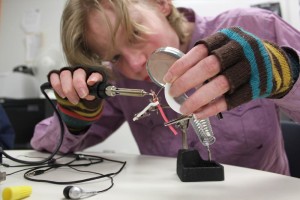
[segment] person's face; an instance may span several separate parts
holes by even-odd
[[[106,61],[110,61],[117,70],[125,76],[131,79],[140,80],[149,80],[146,68],[146,62],[151,53],[158,48],[168,46],[179,48],[180,45],[178,36],[167,20],[164,12],[159,8],[155,10],[147,8],[139,4],[135,4],[129,8],[130,17],[137,23],[146,27],[151,31],[151,34],[143,35],[144,40],[140,40],[129,42],[125,33],[124,27],[120,26],[117,31],[115,48],[112,48],[111,39],[111,34],[112,34],[104,24],[106,23],[102,16],[96,11],[91,12],[88,19],[88,25],[86,33],[86,37],[88,46],[94,53],[98,55]],[[114,12],[106,8],[105,12],[114,26],[116,19]]]

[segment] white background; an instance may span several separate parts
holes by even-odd
[[[21,27],[22,18],[25,12],[32,9],[39,9],[41,16],[41,23],[40,28],[42,36],[42,45],[40,50],[40,54],[44,55],[53,51],[61,53],[60,44],[59,28],[60,26],[60,17],[64,6],[65,0],[2,0],[2,8],[0,24],[0,73],[4,73],[12,70],[16,65],[27,64],[34,65],[30,63],[26,63],[25,57],[26,53],[25,46],[25,33]],[[201,15],[212,16],[222,11],[238,7],[248,7],[253,4],[259,3],[280,2],[283,18],[298,29],[300,29],[299,6],[299,0],[267,0],[269,1],[263,0],[172,0],[178,6],[191,7]],[[138,149],[129,130],[127,123],[125,123],[116,133],[103,143],[91,148],[100,151],[113,151],[129,153],[139,153]],[[60,59],[57,63],[63,63]],[[60,66],[57,66],[58,69],[64,65]],[[57,57],[52,59],[58,59]]]

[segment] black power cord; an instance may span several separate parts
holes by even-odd
[[[14,165],[2,164],[2,166],[7,167],[20,167],[29,166],[27,169],[19,170],[6,175],[11,175],[19,172],[27,170],[24,174],[24,178],[31,181],[38,182],[42,182],[61,185],[73,184],[91,181],[98,179],[106,178],[110,180],[110,184],[105,188],[101,190],[95,191],[91,191],[87,192],[83,190],[79,187],[73,186],[68,186],[64,188],[63,192],[64,196],[68,199],[74,199],[85,198],[96,195],[103,192],[107,191],[114,186],[114,182],[113,177],[121,172],[126,165],[126,161],[120,161],[106,158],[99,156],[83,154],[71,154],[65,156],[72,158],[71,160],[64,163],[60,162],[59,163],[59,159],[64,158],[64,156],[54,159],[53,158],[53,162],[44,164],[39,166],[35,166],[33,167],[29,165]],[[68,167],[78,172],[83,173],[94,174],[95,176],[88,178],[78,180],[64,181],[56,181],[47,179],[37,178],[32,178],[35,176],[39,176],[41,175],[63,167]],[[121,167],[117,171],[104,174],[97,172],[85,170],[78,169],[78,167],[86,167],[97,164],[103,163],[105,161],[112,162],[121,164]]]
[[[112,188],[114,184],[113,177],[121,172],[126,165],[126,161],[121,161],[109,159],[98,156],[89,155],[81,154],[71,154],[74,158],[73,160],[63,164],[58,163],[54,157],[58,152],[62,144],[64,136],[64,126],[63,121],[60,114],[57,109],[55,104],[51,100],[45,91],[48,89],[52,89],[51,85],[47,82],[40,86],[41,91],[45,97],[50,103],[54,111],[58,118],[60,126],[60,137],[55,149],[48,157],[39,161],[30,161],[18,159],[8,154],[0,147],[0,156],[2,159],[2,155],[11,160],[22,164],[24,165],[12,166],[0,162],[4,167],[22,167],[27,166],[31,168],[29,168],[20,170],[7,175],[11,175],[18,172],[27,170],[24,174],[24,178],[31,181],[39,182],[43,182],[62,185],[65,184],[73,184],[85,182],[103,178],[107,178],[110,179],[110,185],[106,188],[102,190],[91,192],[84,192],[81,188],[70,186],[66,187],[63,192],[64,196],[68,199],[77,199],[83,196],[87,197],[91,196],[107,191]],[[84,179],[79,180],[67,181],[55,181],[43,179],[35,179],[31,177],[41,175],[51,170],[60,168],[61,167],[68,167],[79,172],[85,173],[96,174],[96,176]],[[76,167],[83,166],[88,166],[93,164],[97,164],[103,162],[104,160],[107,161],[114,162],[122,164],[122,165],[118,171],[105,174],[102,174],[97,172],[82,170],[77,169]],[[89,161],[88,163],[79,163],[77,164],[73,162],[82,161],[82,160]]]
[[[40,86],[41,91],[45,97],[50,103],[58,117],[60,125],[60,137],[56,147],[54,151],[46,158],[42,160],[38,161],[29,161],[18,159],[13,157],[8,154],[0,147],[0,154],[4,155],[7,158],[16,162],[24,164],[33,165],[40,165],[48,163],[51,163],[53,158],[58,152],[62,144],[64,136],[64,128],[63,121],[60,115],[60,114],[56,108],[55,104],[53,103],[45,91],[45,90],[50,89],[52,88],[50,84],[51,83],[46,82]]]
[[[26,179],[32,181],[39,182],[43,182],[62,185],[69,184],[73,184],[85,182],[103,178],[110,178],[112,183],[113,182],[112,177],[118,174],[122,171],[126,164],[126,161],[121,161],[109,159],[103,157],[91,155],[81,154],[74,154],[70,155],[75,158],[74,159],[66,163],[61,164],[56,162],[46,165],[34,167],[25,172],[24,177]],[[69,181],[54,181],[46,179],[39,179],[31,178],[35,176],[41,175],[51,170],[60,168],[62,167],[68,167],[74,170],[79,172],[96,174],[97,176],[79,180]],[[108,174],[103,174],[96,172],[81,170],[80,170],[75,167],[85,167],[96,164],[102,163],[103,161],[107,161],[111,162],[120,163],[121,167],[116,172],[106,173]],[[89,161],[86,163],[76,163],[76,161]]]

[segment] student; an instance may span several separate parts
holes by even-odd
[[[259,9],[237,9],[225,12],[213,18],[201,17],[189,9],[176,9],[170,0],[101,0],[68,0],[63,13],[61,31],[62,43],[66,57],[71,66],[49,73],[49,79],[57,95],[58,107],[66,127],[65,137],[60,151],[64,153],[80,150],[102,142],[127,120],[142,155],[176,156],[178,151],[182,146],[181,134],[175,135],[165,126],[162,117],[154,112],[149,116],[136,121],[132,120],[135,114],[141,111],[149,102],[149,98],[138,98],[118,96],[102,100],[89,95],[88,87],[104,80],[103,67],[94,68],[88,66],[99,66],[104,60],[113,71],[113,85],[122,88],[136,88],[158,92],[161,88],[149,80],[146,68],[147,58],[158,48],[168,46],[179,49],[186,54],[171,67],[165,80],[172,83],[171,94],[176,96],[190,88],[197,86],[198,90],[182,105],[182,112],[188,114],[194,113],[200,118],[209,117],[217,140],[211,147],[212,159],[221,163],[252,168],[284,174],[290,174],[280,129],[279,108],[295,120],[300,121],[299,61],[296,51],[300,50],[300,33],[280,18],[268,11]],[[36,150],[53,151],[60,133],[58,119],[55,115],[37,124],[31,143]],[[188,147],[198,150],[204,159],[208,159],[205,147],[200,143],[191,126],[188,129]],[[179,115],[170,109],[163,109],[169,119],[176,119]],[[233,41],[229,33],[240,35],[249,42]],[[162,105],[167,105],[162,91],[158,97]],[[221,111],[224,117],[221,121],[214,115]],[[258,60],[251,60],[251,66],[248,61],[250,52]]]
[[[5,111],[1,105],[0,106],[0,147],[3,149],[12,149],[14,145],[15,133],[7,116],[5,112]]]

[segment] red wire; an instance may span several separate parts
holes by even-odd
[[[162,117],[167,124],[169,121],[164,112],[160,104],[158,104],[157,107]],[[177,135],[177,131],[175,129],[172,125],[170,125],[168,126],[171,131],[172,131],[174,135]]]

